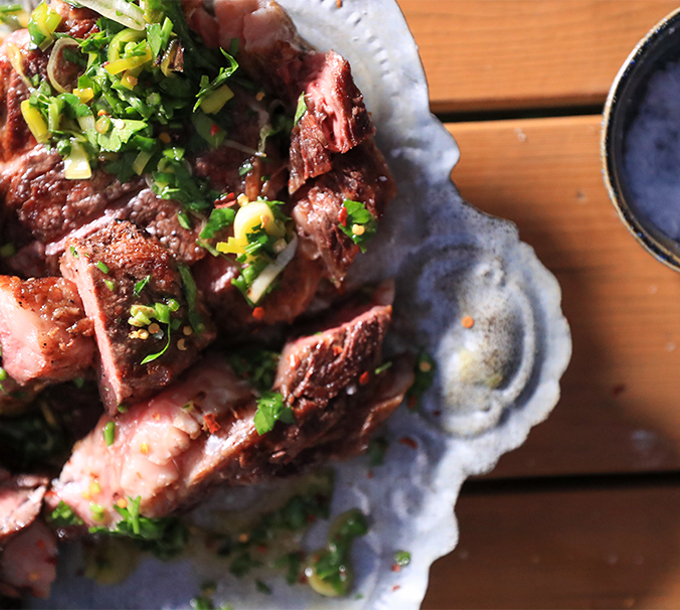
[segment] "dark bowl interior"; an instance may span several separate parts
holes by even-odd
[[[680,60],[680,8],[656,25],[638,45],[626,61],[613,85],[605,107],[602,149],[606,181],[610,196],[625,223],[641,244],[660,261],[680,271],[680,243],[664,234],[644,217],[638,208],[626,183],[625,158],[624,160],[626,135],[645,97],[650,77],[657,71],[664,68],[670,61]]]

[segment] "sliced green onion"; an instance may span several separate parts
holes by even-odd
[[[223,85],[200,100],[200,108],[207,114],[214,114],[220,111],[226,102],[234,97],[234,93],[227,85]]]
[[[104,282],[107,287],[111,292],[115,291],[115,282],[109,279],[104,279]]]
[[[143,279],[136,282],[134,289],[134,295],[139,296],[141,292],[146,286],[149,282],[151,278],[150,274],[144,278]]]
[[[83,147],[73,137],[71,140],[71,152],[64,160],[64,172],[65,178],[70,180],[81,179],[89,179],[92,175],[92,171],[90,166],[88,157]]]
[[[109,272],[109,268],[104,262],[100,261],[98,261],[95,265],[99,270],[106,274],[110,273]]]
[[[271,284],[286,266],[293,258],[296,251],[297,243],[297,237],[295,234],[291,241],[279,255],[274,262],[268,265],[258,276],[252,284],[247,293],[248,298],[254,305],[262,298]]]
[[[69,47],[74,47],[75,49],[79,49],[79,45],[78,41],[72,38],[64,37],[58,39],[53,48],[50,55],[47,66],[47,75],[51,86],[60,93],[67,93],[71,91],[65,88],[59,81],[57,77],[59,72],[57,68],[57,63],[64,48]]]
[[[152,157],[153,153],[141,150],[136,157],[132,165],[133,171],[138,175],[142,174],[147,164]]]
[[[41,143],[47,141],[49,137],[49,133],[48,128],[39,110],[30,104],[30,100],[25,100],[21,102],[21,112],[31,132],[37,141]]]
[[[114,443],[115,439],[115,424],[112,420],[106,424],[103,430],[103,435],[106,445],[110,446]]]

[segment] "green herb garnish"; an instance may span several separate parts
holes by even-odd
[[[404,567],[409,565],[411,560],[411,556],[410,552],[401,550],[394,553],[394,564],[400,567]]]
[[[294,125],[297,125],[307,111],[308,109],[305,98],[305,94],[303,91],[300,95],[297,102],[297,105],[294,117]]]
[[[235,373],[240,377],[247,380],[251,385],[261,392],[265,392],[271,389],[274,381],[281,353],[258,348],[245,348],[240,350],[229,353],[228,358],[230,364]]]
[[[146,277],[139,281],[135,283],[134,290],[134,294],[135,296],[139,296],[141,292],[149,283],[151,279],[151,275],[147,275]]]
[[[102,527],[92,527],[88,529],[91,534],[98,534],[127,537],[136,541],[141,549],[152,553],[162,559],[170,558],[180,553],[186,545],[189,535],[188,530],[179,519],[172,517],[153,519],[140,515],[141,496],[135,499],[127,498],[127,507],[123,508],[117,505],[113,507],[122,518],[113,529]]]
[[[116,429],[115,424],[112,420],[105,425],[103,432],[103,437],[106,445],[110,446],[114,443],[115,439],[115,431]]]
[[[63,501],[60,501],[56,508],[46,516],[47,521],[57,527],[79,526],[84,524],[84,522],[72,509],[72,508]]]
[[[287,424],[293,424],[295,421],[291,407],[284,403],[282,394],[269,391],[266,391],[257,401],[258,407],[254,417],[255,428],[260,436],[273,430],[276,421],[280,421]]]
[[[414,370],[414,381],[406,394],[408,407],[414,409],[418,407],[422,396],[431,386],[433,382],[436,369],[435,361],[427,354],[423,352],[417,358]]]
[[[338,224],[340,228],[354,243],[360,247],[362,252],[366,251],[367,245],[376,232],[377,228],[377,222],[375,218],[366,208],[363,203],[346,199],[343,203],[343,205],[347,212],[346,219]]]
[[[207,223],[200,233],[200,239],[212,239],[218,231],[229,226],[234,222],[235,212],[232,208],[223,207],[221,208],[214,208],[211,213]]]

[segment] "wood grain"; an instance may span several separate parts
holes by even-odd
[[[618,70],[639,39],[662,18],[679,5],[672,0],[398,0],[419,46],[429,83],[433,111],[440,112],[578,105],[602,103]]]
[[[423,606],[423,610],[472,608],[677,608],[680,592],[680,485],[674,484],[589,489],[543,490],[462,495],[456,508],[461,532],[459,545],[453,553],[435,563],[431,571],[431,585]]]
[[[562,381],[562,399],[548,421],[535,428],[522,448],[503,457],[491,477],[536,476],[612,472],[639,472],[680,468],[680,276],[654,260],[636,242],[620,222],[603,186],[598,153],[600,116],[529,120],[452,124],[448,126],[462,148],[461,160],[452,175],[464,198],[486,212],[515,221],[522,239],[534,247],[540,259],[556,274],[563,291],[563,307],[572,329],[574,344],[573,359]]]

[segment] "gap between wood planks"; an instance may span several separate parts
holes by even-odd
[[[443,123],[480,122],[503,120],[550,118],[574,116],[600,115],[603,111],[603,105],[586,105],[563,107],[539,108],[525,108],[446,113],[433,113]]]

